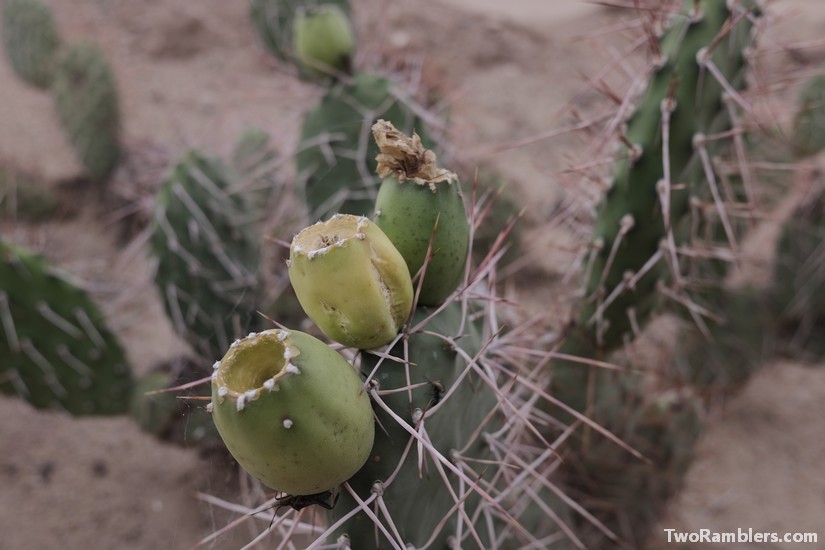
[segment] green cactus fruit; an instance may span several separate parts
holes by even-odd
[[[232,180],[229,171],[220,160],[193,150],[184,156],[171,171],[158,193],[152,222],[151,251],[158,265],[155,280],[166,310],[178,334],[186,338],[200,355],[210,358],[220,357],[233,340],[248,332],[256,304],[258,284],[256,275],[259,259],[259,241],[245,222],[246,202],[230,190]]]
[[[457,350],[436,334],[452,338],[468,356],[475,357],[483,347],[477,326],[467,320],[463,325],[461,303],[453,302],[439,312],[423,307],[418,307],[409,326],[415,327],[422,323],[420,330],[410,334],[406,343],[400,341],[389,353],[402,361],[383,359],[370,353],[362,353],[361,371],[363,376],[373,375],[385,404],[410,426],[425,425],[431,444],[448,459],[456,449],[472,463],[476,457],[489,458],[483,436],[474,438],[476,430],[494,431],[499,425],[497,416],[488,416],[498,405],[497,397],[479,377]],[[448,541],[455,536],[459,520],[454,498],[425,450],[427,474],[420,474],[416,441],[407,449],[411,436],[382,406],[374,404],[375,417],[379,427],[370,459],[348,483],[363,501],[374,491],[379,491],[402,540],[413,547],[449,548]],[[351,548],[394,548],[365,513],[360,512],[345,522],[335,535],[347,534]],[[343,492],[331,514],[331,522],[336,521],[358,506],[350,494]],[[479,496],[472,492],[462,503],[468,517],[473,517],[480,502]],[[452,490],[458,493],[459,480],[453,473],[447,472]],[[486,531],[481,518],[476,528],[483,540],[487,542]],[[422,420],[420,415],[439,406]],[[492,467],[484,477],[492,476]]]
[[[375,429],[370,400],[357,373],[342,356],[316,338],[297,331],[268,330],[234,342],[221,361],[216,363],[212,379],[212,415],[218,430],[228,449],[243,468],[266,485],[292,495],[311,495],[334,489],[357,472],[367,459],[373,444]]]
[[[39,88],[46,88],[51,84],[54,74],[55,60],[60,41],[52,15],[48,7],[38,0],[7,0],[4,7],[3,33],[6,53],[14,70],[22,79]]]
[[[366,218],[349,215],[337,215],[325,222],[320,222],[301,231],[292,241],[289,262],[289,277],[296,294],[305,312],[328,337],[347,346],[370,349],[384,345],[393,340],[409,316],[413,305],[413,290],[410,276],[403,258],[380,228]]]
[[[266,49],[272,54],[283,61],[291,62],[295,60],[294,39],[295,22],[299,12],[315,10],[323,6],[334,6],[341,10],[347,18],[350,13],[350,0],[250,0],[250,18],[257,33]]]
[[[296,159],[296,176],[299,186],[303,188],[304,198],[312,219],[324,219],[335,213],[371,216],[380,178],[375,175],[377,147],[370,137],[370,128],[378,118],[386,119],[407,134],[417,131],[425,145],[430,145],[426,129],[407,101],[389,80],[372,74],[356,74],[350,81],[338,83],[329,89],[320,102],[305,118]]]
[[[104,181],[114,169],[120,157],[120,109],[115,80],[103,53],[98,46],[88,43],[70,45],[60,58],[53,85],[53,91],[57,114],[74,150],[90,177],[97,181]]]
[[[792,145],[797,155],[801,157],[814,155],[825,149],[825,74],[810,79],[804,84],[798,100],[799,109],[794,119],[793,128]]]
[[[75,285],[64,275],[50,268],[43,258],[14,245],[0,241],[0,368],[0,392],[19,395],[38,408],[60,408],[77,415],[91,414],[102,415],[121,414],[129,409],[132,386],[132,376],[123,350],[113,334],[105,326],[102,314],[84,291]]]
[[[410,274],[414,276],[424,267],[429,251],[432,251],[420,284],[419,305],[438,306],[456,289],[463,279],[469,248],[470,228],[457,176],[453,173],[437,167],[435,153],[424,148],[416,133],[410,139],[385,120],[379,120],[372,129],[380,151],[377,172],[383,178],[375,204],[375,222],[387,235],[406,261]]]
[[[333,4],[327,4],[314,9],[298,11],[295,19],[293,37],[295,55],[305,73],[311,76],[321,78],[349,72],[355,46],[354,32],[348,17],[341,8]]]

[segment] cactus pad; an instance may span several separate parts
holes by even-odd
[[[120,157],[120,109],[115,79],[103,53],[98,46],[88,43],[80,43],[68,47],[60,58],[53,86],[53,91],[57,114],[75,152],[88,173],[94,180],[103,181],[114,169]]]
[[[220,357],[233,340],[247,332],[255,306],[257,287],[256,272],[259,260],[257,239],[244,223],[245,204],[241,197],[231,194],[229,172],[221,161],[193,151],[185,155],[173,169],[158,193],[152,226],[151,249],[158,265],[155,279],[167,312],[177,332],[186,338],[199,354],[209,358]]]
[[[0,392],[19,395],[38,408],[61,408],[73,414],[107,415],[123,413],[129,409],[132,386],[132,376],[122,348],[104,323],[102,314],[84,291],[73,284],[63,275],[47,266],[43,258],[14,245],[0,242],[0,352]]]
[[[14,70],[21,78],[35,86],[45,88],[51,84],[54,74],[55,59],[60,42],[53,18],[48,7],[38,0],[7,0],[4,7],[3,20],[3,33],[6,53]]]

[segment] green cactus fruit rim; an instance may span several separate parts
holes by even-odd
[[[252,332],[245,338],[236,340],[230,345],[230,351],[234,351],[230,360],[220,360],[215,362],[213,366],[212,382],[217,385],[217,396],[220,402],[227,398],[234,400],[238,411],[242,411],[249,403],[258,399],[264,391],[270,392],[279,390],[279,383],[286,377],[300,374],[300,369],[290,361],[299,355],[300,351],[291,341],[289,331],[283,330],[271,330],[260,333],[260,335],[273,334],[277,336],[277,342],[272,341],[266,352],[277,349],[277,353],[260,353],[261,347],[244,346],[245,342],[255,339],[259,334]],[[238,357],[245,354],[256,354],[255,361],[246,362],[243,368],[232,368],[239,365]]]
[[[407,265],[400,253],[380,228],[368,218],[345,214],[337,214],[328,220],[317,223],[304,229],[294,237],[290,249],[289,276],[297,297],[306,313],[328,337],[347,346],[370,349],[389,343],[397,334],[409,316],[413,305],[413,286]]]
[[[413,132],[412,137],[408,137],[402,132],[396,129],[392,123],[380,118],[372,127],[373,136],[380,152],[376,157],[377,166],[376,171],[379,176],[383,178],[394,176],[401,182],[410,181],[423,186],[427,186],[435,193],[438,184],[444,182],[450,184],[458,181],[457,175],[452,172],[438,167],[437,158],[434,152],[424,147],[417,133]]]

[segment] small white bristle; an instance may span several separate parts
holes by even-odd
[[[280,330],[277,336],[280,341],[284,341],[289,335],[290,334],[286,331],[284,330]]]
[[[250,332],[246,337],[248,339],[253,338],[258,335],[254,332]]]
[[[219,369],[221,364],[220,361],[215,361],[215,363],[213,363],[213,369],[217,370],[218,369]]]
[[[206,411],[211,414],[213,411],[213,402],[212,404],[211,402],[206,405]]]
[[[286,373],[294,375],[300,375],[301,373],[300,369],[296,366],[290,363],[288,363],[284,369]]]
[[[293,426],[293,422],[291,419],[287,418],[283,420],[283,423],[282,423],[285,429],[289,429]]]
[[[229,392],[228,388],[224,386],[218,388],[218,396],[222,398],[227,396]]]
[[[216,383],[218,379],[218,373],[217,371],[213,371],[211,378],[212,383]]]
[[[245,407],[246,395],[244,394],[240,395],[237,399],[236,406],[237,411],[242,411]]]
[[[236,339],[230,346],[230,348],[235,348],[239,343],[240,345],[240,340],[238,339]]]
[[[263,383],[263,387],[270,391],[270,392],[275,390],[276,388],[276,384],[274,379],[268,379]]]
[[[366,237],[365,233],[361,232],[359,232],[355,234],[355,237],[359,240],[364,240]]]
[[[303,250],[301,246],[297,244],[293,246],[293,251],[296,253],[301,253]]]
[[[291,349],[288,347],[286,347],[283,354],[284,359],[287,360],[291,359],[292,355]]]

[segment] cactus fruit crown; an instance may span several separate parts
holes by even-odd
[[[384,178],[395,175],[399,182],[411,181],[419,185],[427,185],[434,193],[437,189],[436,184],[440,182],[452,183],[458,181],[456,174],[447,170],[438,168],[435,153],[424,147],[418,134],[414,131],[412,137],[408,137],[401,132],[390,122],[380,119],[372,127],[372,132],[380,152],[376,157],[377,166],[376,171],[380,177]]]

